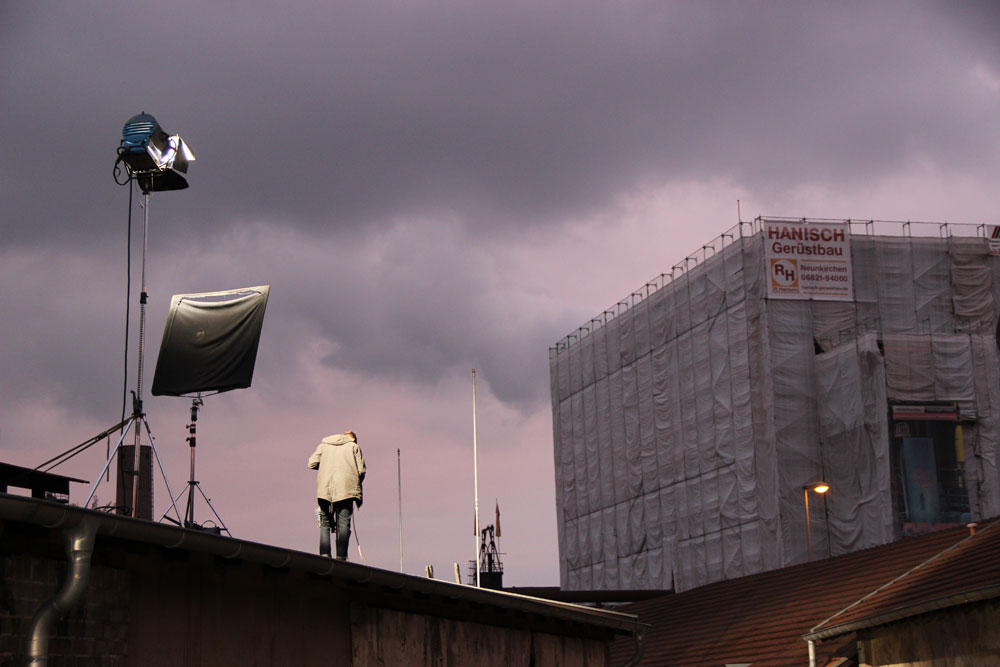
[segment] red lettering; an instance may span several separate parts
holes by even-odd
[[[838,227],[793,226],[784,225],[780,226],[767,226],[767,236],[768,240],[816,241],[843,243],[846,239],[845,229]]]

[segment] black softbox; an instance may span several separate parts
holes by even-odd
[[[202,392],[218,392],[250,387],[269,290],[269,285],[227,291],[173,296],[161,344],[151,391],[153,395],[179,396]]]

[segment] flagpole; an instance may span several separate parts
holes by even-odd
[[[401,490],[401,474],[400,449],[397,447],[397,470],[398,492],[398,512],[399,534],[400,573],[403,573],[403,542],[402,513]]]
[[[473,395],[473,434],[474,456],[474,473],[475,517],[475,583],[476,587],[480,587],[480,583],[479,550],[480,546],[479,537],[480,532],[479,515],[478,480],[478,460],[477,437],[476,404],[476,374],[475,369],[472,369]]]

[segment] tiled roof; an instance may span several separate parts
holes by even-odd
[[[969,530],[961,526],[861,551],[732,580],[722,581],[684,592],[628,605],[619,609],[638,616],[640,622],[651,625],[644,638],[641,665],[702,666],[720,667],[732,663],[751,663],[754,667],[807,665],[808,655],[805,636],[818,624],[969,536]],[[928,587],[926,595],[939,597],[959,588],[970,588],[986,582],[998,583],[999,563],[986,563],[999,545],[1000,525],[994,530],[980,529],[980,539],[994,546],[975,553],[978,570],[956,573],[938,586]],[[817,664],[825,665],[833,658],[853,654],[853,637],[841,634],[837,639],[817,642]],[[620,639],[612,646],[612,664],[622,664],[636,653],[632,640]],[[899,590],[898,604],[912,604],[923,597],[919,589],[925,582],[908,591]],[[945,559],[940,567],[951,574],[953,559]],[[867,605],[856,612],[863,615],[880,608]],[[881,598],[872,597],[869,602],[879,606]],[[894,589],[886,589],[887,605]],[[831,622],[840,624],[843,615]]]
[[[1000,522],[995,521],[929,559],[837,615],[814,627],[809,637],[815,639],[837,636],[854,630],[968,602],[1000,596]]]

